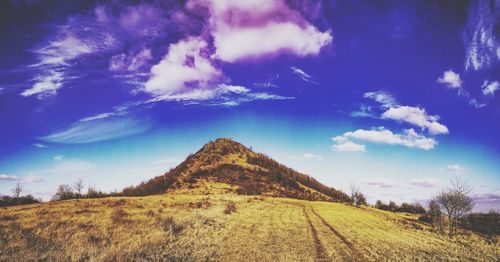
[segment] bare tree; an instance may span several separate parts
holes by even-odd
[[[436,198],[444,214],[448,217],[450,226],[450,235],[455,235],[459,219],[472,210],[474,206],[474,197],[470,196],[472,189],[468,182],[457,177],[451,180],[451,186],[447,189],[443,190]]]
[[[12,189],[13,195],[13,196],[17,201],[18,206],[20,203],[21,198],[21,194],[23,190],[23,187],[21,183],[17,183],[15,187]]]
[[[84,183],[82,179],[80,178],[74,183],[73,187],[77,193],[77,197],[80,198],[81,198],[82,194],[82,191],[84,187]]]
[[[350,186],[350,203],[354,205],[359,206],[362,204],[366,204],[366,199],[364,195],[361,192],[359,188],[355,183],[351,183]]]

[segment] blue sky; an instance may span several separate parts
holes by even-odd
[[[425,201],[447,185],[450,178],[460,176],[468,180],[478,194],[478,210],[500,209],[500,39],[500,1],[297,1],[171,1],[1,1],[0,13],[0,194],[9,194],[15,183],[23,182],[26,192],[47,200],[60,183],[71,183],[79,178],[103,190],[117,190],[163,173],[207,142],[220,137],[230,137],[289,166],[311,175],[327,185],[346,190],[350,183],[357,183],[370,200]]]

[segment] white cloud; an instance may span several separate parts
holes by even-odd
[[[308,160],[312,159],[317,160],[321,160],[323,159],[322,155],[310,153],[304,153],[303,155],[299,156],[292,156],[293,159]]]
[[[151,123],[146,119],[141,119],[133,117],[110,117],[106,118],[102,118],[89,121],[77,121],[64,128],[46,136],[39,138],[43,141],[66,144],[82,144],[121,138],[138,134],[146,131],[151,127]]]
[[[462,81],[459,74],[457,73],[456,73],[450,69],[444,72],[442,77],[438,78],[438,82],[444,84],[448,87],[454,89],[460,89],[462,85]]]
[[[217,80],[222,74],[218,69],[213,66],[210,58],[206,56],[207,48],[207,44],[201,37],[190,37],[170,45],[167,55],[157,64],[151,68],[152,77],[145,83],[145,91],[155,95],[169,95],[182,90],[190,86],[197,88],[207,88]]]
[[[500,85],[498,81],[488,82],[490,81],[484,81],[483,85],[482,86],[482,92],[484,96],[489,95],[493,96],[496,91],[500,89]]]
[[[60,155],[55,156],[53,157],[54,161],[62,161],[64,158],[64,156]]]
[[[51,96],[56,94],[57,90],[61,88],[63,84],[64,78],[62,73],[56,71],[42,76],[38,76],[34,85],[30,88],[23,91],[20,95],[27,97],[27,96],[38,95],[38,98],[41,99],[47,96]]]
[[[338,136],[331,139],[335,142],[337,143],[332,146],[332,150],[338,152],[366,152],[366,150],[365,145],[355,143],[349,140],[342,136]]]
[[[458,175],[462,174],[464,172],[464,168],[461,166],[457,164],[451,164],[441,169],[443,170],[443,171]]]
[[[381,119],[389,119],[401,122],[405,122],[427,130],[432,134],[445,134],[449,133],[448,127],[438,122],[440,116],[434,115],[428,115],[425,109],[420,107],[406,106],[399,105],[395,98],[389,93],[382,91],[378,91],[376,92],[369,92],[364,94],[364,98],[369,98],[374,100],[381,104],[382,109],[386,109],[381,115]],[[362,111],[351,113],[351,116],[360,117],[373,117],[371,107],[362,107]]]
[[[106,112],[108,113],[103,113],[88,117],[83,118],[78,121],[85,122],[92,121],[94,120],[106,118],[116,115],[116,113],[114,112]]]
[[[373,178],[375,179],[371,179],[363,181],[363,183],[374,187],[385,188],[389,188],[397,186],[397,184],[395,181],[385,178]]]
[[[309,25],[302,27],[294,23],[288,22],[280,23],[272,22],[262,26],[246,28],[219,27],[214,34],[214,42],[217,58],[229,62],[234,62],[243,59],[257,58],[268,55],[274,55],[283,51],[295,54],[299,56],[318,55],[322,47],[330,43],[332,39],[330,32],[320,32],[314,26]],[[259,44],[254,43],[259,42]]]
[[[417,107],[405,106],[400,106],[396,107],[392,107],[390,108],[382,114],[382,118],[389,119],[406,122],[419,127],[423,129],[427,129],[431,134],[446,134],[449,132],[447,127],[436,121],[440,118],[437,116],[433,116],[427,115],[425,109]]]
[[[294,99],[291,97],[286,97],[270,93],[260,92],[252,93],[250,89],[241,86],[221,84],[214,88],[200,88],[178,93],[161,95],[149,100],[149,102],[168,101],[175,101],[182,102],[186,104],[201,104],[212,105],[235,106],[245,102],[248,102],[256,100],[279,100]]]
[[[144,67],[150,62],[153,58],[151,50],[147,48],[143,48],[141,51],[127,55],[124,53],[118,54],[111,57],[109,63],[109,70],[113,72],[126,71],[135,71]]]
[[[310,83],[318,85],[319,84],[315,81],[314,80],[313,76],[310,75],[306,73],[306,72],[299,68],[295,67],[292,66],[291,69],[293,73],[297,75],[303,80]]]
[[[400,145],[412,148],[416,148],[420,149],[427,150],[434,148],[437,143],[434,139],[426,137],[417,133],[412,129],[406,129],[403,134],[396,134],[391,131],[381,127],[377,129],[367,130],[360,129],[351,132],[347,132],[340,136],[334,137],[333,139],[337,144],[333,146],[341,146],[346,143],[351,141],[352,139],[369,142],[393,145]],[[358,144],[358,149],[361,150]],[[348,144],[347,144],[349,146],[353,146]]]
[[[422,187],[427,188],[435,187],[441,184],[442,183],[438,180],[433,178],[422,178],[418,179],[413,179],[410,181],[410,185],[418,187]]]
[[[500,7],[498,2],[488,1],[470,1],[467,16],[467,21],[464,32],[463,38],[465,49],[465,67],[467,71],[471,69],[477,71],[491,66],[500,59],[500,43],[496,35],[497,26],[500,22],[498,14],[500,11]]]
[[[282,52],[286,52],[300,56],[317,55],[323,47],[332,41],[331,32],[321,32],[302,18],[299,13],[289,8],[287,4],[282,1],[259,0],[255,1],[224,1],[206,1],[210,10],[210,16],[211,32],[214,38],[214,45],[216,49],[216,57],[227,62],[233,62],[245,59],[250,59],[276,55]]]
[[[2,174],[0,174],[0,181],[15,181],[19,180],[19,177],[10,175]]]
[[[30,175],[23,180],[27,183],[38,183],[46,181],[41,177],[36,175]]]
[[[42,148],[46,148],[47,146],[43,144],[39,143],[36,143],[32,145],[35,147]]]
[[[364,94],[364,98],[369,98],[374,100],[381,104],[382,108],[388,108],[393,107],[397,105],[396,99],[390,93],[382,91],[378,91],[374,92],[368,92]]]

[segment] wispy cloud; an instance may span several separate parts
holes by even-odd
[[[487,96],[488,95],[493,96],[495,92],[499,90],[500,89],[500,85],[498,81],[493,81],[491,82],[487,80],[483,83],[482,87],[482,91],[483,95]]]
[[[447,172],[458,175],[462,174],[464,172],[464,168],[461,166],[457,164],[451,164],[444,167],[440,170]]]
[[[33,147],[41,148],[45,148],[49,146],[40,143],[36,143],[31,145],[35,146]]]
[[[492,1],[470,1],[467,16],[468,14],[467,21],[463,36],[463,41],[465,48],[465,66],[466,70],[475,70],[475,71],[488,68],[500,60],[500,43],[496,36],[497,27],[500,22],[500,18],[498,14],[500,11],[500,5]]]
[[[331,147],[333,151],[340,152],[366,152],[366,148],[365,145],[355,143],[342,136],[337,136],[332,138],[332,140],[336,143]]]
[[[284,100],[293,99],[293,97],[286,97],[270,93],[262,92],[253,92],[248,88],[241,86],[221,84],[214,88],[200,89],[200,88],[185,92],[164,95],[153,98],[148,102],[171,101],[184,102],[182,103],[189,105],[195,104],[212,105],[235,106],[243,103],[258,100]]]
[[[68,144],[79,144],[96,142],[121,138],[138,134],[146,131],[151,127],[151,123],[146,119],[140,119],[136,117],[125,116],[123,117],[116,117],[100,118],[92,120],[75,122],[64,128],[53,133],[40,138],[41,140],[49,142]]]
[[[439,186],[442,183],[438,180],[433,178],[421,178],[417,179],[413,179],[410,181],[410,185],[418,187],[430,188]]]
[[[54,161],[62,161],[64,158],[65,157],[61,155],[57,155],[53,157]]]
[[[373,187],[384,188],[390,188],[395,187],[399,184],[394,181],[386,178],[374,178],[372,179],[371,179],[363,181],[363,183]]]
[[[393,95],[387,92],[383,91],[377,91],[375,92],[368,92],[363,95],[365,96],[363,97],[372,99],[381,104],[382,108],[386,109],[392,107],[396,106],[397,104],[396,100]]]
[[[311,83],[317,85],[319,84],[315,81],[313,76],[307,73],[301,69],[293,66],[290,68],[294,74],[300,77],[300,78],[306,82]]]
[[[30,175],[23,180],[27,183],[40,183],[45,181],[45,179],[40,176],[34,175]]]
[[[292,156],[293,159],[306,160],[321,160],[323,159],[322,155],[311,153],[305,153],[302,155],[296,156]]]
[[[4,174],[0,174],[0,181],[16,181],[20,180],[20,178],[16,176]]]

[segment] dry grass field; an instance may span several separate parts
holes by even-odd
[[[430,260],[451,261],[500,261],[500,246],[472,233],[466,233],[451,239],[437,234],[429,227],[416,221],[412,215],[387,212],[366,207],[358,208],[339,203],[305,201],[282,198],[243,196],[228,194],[197,195],[191,194],[172,194],[142,197],[129,197],[73,200],[30,205],[0,209],[0,261],[244,261],[426,261]],[[226,208],[234,202],[236,208],[232,210]]]

